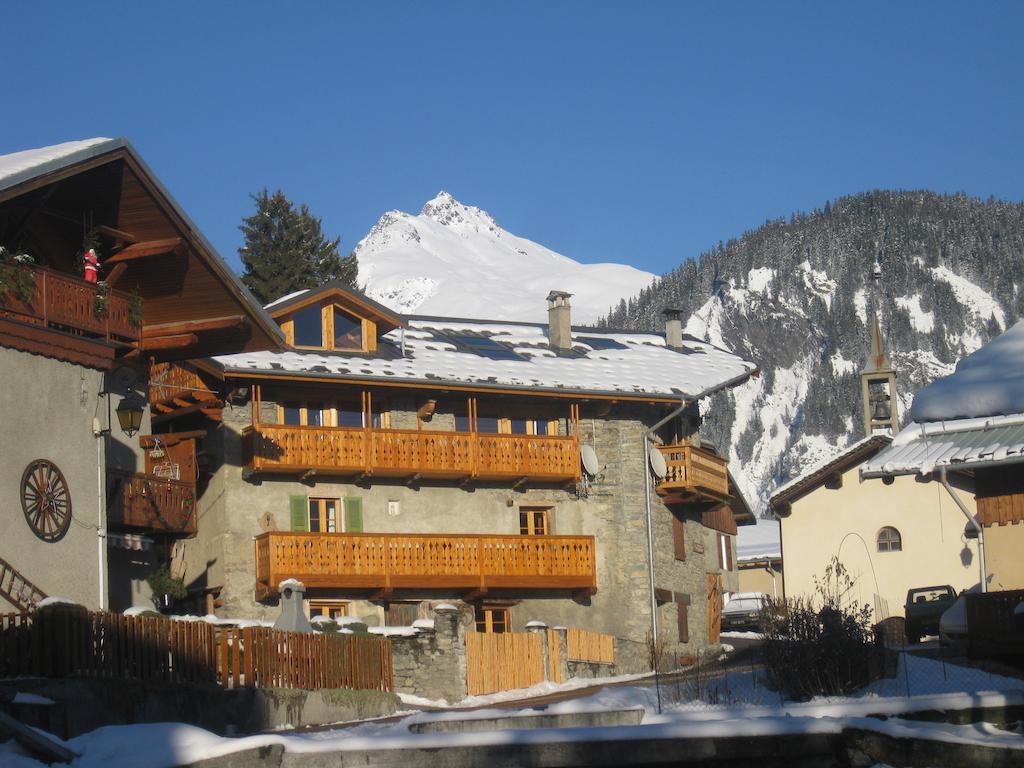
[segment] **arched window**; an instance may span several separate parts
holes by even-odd
[[[902,550],[902,540],[899,532],[896,528],[889,526],[885,526],[879,532],[877,538],[877,547],[879,552],[893,552]]]

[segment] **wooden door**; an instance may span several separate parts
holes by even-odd
[[[722,584],[720,574],[707,573],[707,610],[708,640],[711,645],[719,642],[723,604],[722,599]]]

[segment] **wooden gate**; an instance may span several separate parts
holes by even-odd
[[[467,658],[467,684],[469,696],[528,687],[544,681],[543,646],[540,633],[492,633],[470,632],[466,634]]]
[[[721,575],[717,574],[707,573],[707,609],[708,643],[713,644],[718,643],[720,635],[722,610],[723,606]]]

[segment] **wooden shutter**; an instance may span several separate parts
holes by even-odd
[[[350,533],[360,533],[364,531],[362,497],[346,497],[344,500],[345,532]]]
[[[309,518],[308,501],[306,495],[294,495],[289,497],[290,501],[290,509],[291,531],[309,531]]]
[[[675,559],[681,561],[686,560],[685,530],[685,526],[683,521],[673,515],[672,518],[672,527],[674,554]]]
[[[677,604],[678,641],[682,643],[689,643],[688,615],[688,610],[687,605]]]

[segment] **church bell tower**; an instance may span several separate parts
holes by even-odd
[[[878,303],[876,298],[871,319],[871,346],[869,355],[864,368],[861,372],[862,397],[865,432],[866,436],[886,432],[895,435],[899,428],[898,403],[896,396],[896,374],[885,352],[878,316]],[[877,284],[881,277],[881,268],[877,260],[873,264],[872,279]]]

